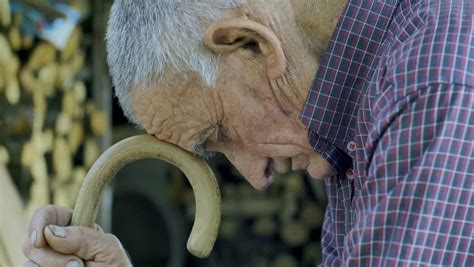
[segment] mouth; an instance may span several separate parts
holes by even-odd
[[[266,167],[264,171],[263,180],[263,182],[259,189],[263,190],[268,188],[274,181],[274,178],[272,170],[272,161],[273,160],[269,159]]]

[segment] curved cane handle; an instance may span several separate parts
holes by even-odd
[[[221,197],[217,181],[211,169],[203,160],[176,146],[160,140],[150,135],[140,135],[123,140],[112,146],[103,153],[92,166],[82,184],[75,206],[72,219],[72,225],[89,227],[94,228],[99,202],[106,186],[114,175],[123,167],[130,162],[146,158],[156,158],[172,164],[179,168],[185,175],[193,188],[196,204],[196,211],[194,224],[188,240],[187,247],[188,251],[195,256],[201,258],[207,257],[210,253],[216,240],[221,217]]]

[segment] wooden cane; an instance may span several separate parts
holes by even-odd
[[[191,185],[195,196],[196,206],[195,221],[187,243],[187,248],[190,253],[199,258],[204,258],[209,255],[216,240],[221,217],[221,196],[216,179],[211,169],[203,160],[188,152],[174,145],[161,141],[150,135],[142,135],[126,139],[112,146],[101,155],[93,165],[84,180],[77,198],[73,214],[72,225],[79,226],[94,227],[100,199],[106,186],[117,172],[128,163],[145,158],[156,158],[173,164],[185,174]]]

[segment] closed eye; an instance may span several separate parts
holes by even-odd
[[[227,128],[221,124],[219,124],[218,127],[218,141],[221,142],[228,142],[230,139],[229,132],[228,128]]]

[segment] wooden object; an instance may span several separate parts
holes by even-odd
[[[6,95],[7,100],[9,104],[14,105],[18,104],[20,97],[20,90],[19,83],[17,78],[17,74],[19,69],[20,64],[19,60],[16,56],[12,56],[5,64],[4,69],[4,75]]]
[[[72,166],[73,168],[72,156],[69,145],[65,139],[66,138],[58,137],[55,141],[53,152],[53,167],[56,178],[62,181],[66,181],[71,178]]]
[[[32,35],[25,35],[23,36],[22,37],[22,49],[26,50],[31,49],[32,45],[33,47],[34,39]]]
[[[84,103],[85,99],[86,101],[87,94],[87,90],[85,85],[84,82],[80,81],[76,81],[73,86],[73,93],[75,101],[80,104]]]
[[[81,32],[77,27],[72,33],[65,47],[61,52],[60,56],[60,60],[64,62],[70,60],[79,49],[81,36]]]
[[[83,124],[79,122],[74,122],[69,133],[68,140],[68,144],[72,154],[75,154],[79,148],[83,141],[85,136]]]
[[[92,131],[96,136],[100,136],[104,135],[107,129],[109,124],[108,120],[108,116],[104,112],[99,110],[96,110],[91,114],[90,127]]]
[[[30,69],[36,70],[48,64],[53,63],[56,61],[56,51],[54,47],[50,44],[46,42],[42,42],[44,43],[39,44],[33,51],[31,56],[27,64]]]
[[[46,130],[41,133],[41,150],[43,153],[47,153],[52,151],[54,143],[54,135],[52,130]]]
[[[65,136],[68,135],[72,127],[72,120],[71,116],[67,113],[60,113],[57,118],[56,123],[56,133],[61,136]]]
[[[3,250],[0,254],[0,262],[8,265],[1,265],[4,266],[22,266],[27,260],[22,251],[22,245],[27,233],[27,222],[23,207],[23,204],[18,192],[12,182],[9,173],[3,164],[0,164],[0,244],[0,250]]]
[[[30,189],[30,202],[28,203],[27,212],[28,215],[32,215],[36,209],[45,204],[50,203],[50,196],[48,179],[48,175],[47,164],[45,159],[43,155],[37,155],[33,159],[30,169],[31,174],[33,178],[33,183]]]
[[[99,157],[100,153],[100,150],[96,142],[92,139],[89,138],[85,141],[84,146],[84,154],[83,159],[84,157],[84,163],[87,168],[91,167],[95,160]]]
[[[72,72],[76,74],[77,73],[84,67],[85,61],[86,56],[85,56],[84,52],[80,51],[76,51],[76,52],[73,57],[70,61],[69,65]]]
[[[6,164],[4,165],[8,164],[9,160],[10,160],[8,152],[5,147],[0,145],[0,164]]]
[[[23,67],[20,72],[20,80],[22,87],[23,90],[30,93],[36,90],[36,89],[39,85],[37,80],[33,74],[33,72],[30,68],[26,67]]]
[[[56,82],[56,86],[65,91],[67,91],[73,85],[75,73],[72,70],[70,65],[65,63],[60,65],[58,69],[58,78]]]
[[[91,68],[97,61],[104,65],[106,61],[94,56],[86,65],[86,60],[91,50],[95,52],[97,48],[92,49],[90,33],[82,34],[81,25],[77,27],[63,50],[58,50],[48,42],[34,37],[29,31],[23,31],[23,20],[27,18],[22,11],[10,14],[9,0],[0,0],[0,143],[6,143],[8,151],[0,146],[0,165],[10,160],[11,171],[27,204],[22,209],[29,216],[39,206],[50,203],[59,203],[72,207],[86,171],[100,154],[104,137],[95,135],[89,124],[92,114],[86,114],[84,102],[88,101],[92,103],[98,98],[94,95],[109,90],[110,86],[104,86],[88,91],[86,87],[95,82],[91,77],[96,75]],[[61,15],[40,1],[32,0],[17,0],[44,12],[49,19]],[[6,250],[0,241],[0,266],[22,266],[24,262],[16,263],[3,260]],[[83,147],[87,147],[89,166],[73,166],[77,164],[85,165],[79,158]],[[109,114],[111,110],[103,105],[110,97],[101,102],[95,102],[98,108],[94,107],[94,112],[105,109]],[[104,131],[100,123],[93,129],[97,133]],[[105,120],[100,114],[95,121]],[[108,77],[103,76],[100,80],[102,84]],[[0,187],[0,201],[3,195],[2,187]],[[17,235],[19,241],[23,242],[23,236]],[[4,237],[0,229],[0,240]],[[10,202],[2,201],[1,206]],[[102,46],[104,38],[99,38]],[[105,131],[110,134],[110,126]],[[102,72],[106,75],[106,66]],[[83,18],[88,19],[87,13]],[[21,250],[21,243],[17,248]]]
[[[54,95],[55,91],[55,84],[57,79],[58,71],[58,65],[54,63],[50,63],[40,68],[38,75],[38,81],[40,86],[41,86],[44,93],[47,97],[50,97]]]
[[[19,102],[20,98],[20,89],[17,74],[20,66],[20,62],[17,56],[13,55],[11,48],[7,40],[4,36],[0,34],[0,66],[2,67],[0,70],[0,86],[2,89],[2,91],[5,90],[6,98],[9,104],[15,105]]]
[[[66,93],[65,91],[62,100],[62,112],[69,115],[71,118],[76,116],[77,110],[79,108],[74,98],[74,93],[70,91],[67,91]]]
[[[144,135],[129,138],[114,145],[104,152],[92,167],[86,177],[79,193],[72,219],[72,224],[94,228],[100,198],[110,180],[118,170],[128,163],[137,160],[147,158],[157,158],[175,165],[186,175],[195,193],[196,205],[196,213],[194,225],[188,240],[187,247],[190,253],[199,258],[207,257],[210,253],[216,240],[221,217],[221,197],[216,179],[210,168],[203,160],[188,152],[176,146],[159,140],[152,136]]]
[[[11,26],[10,30],[8,34],[9,39],[12,50],[17,51],[21,49],[22,45],[22,43],[20,31],[18,27],[16,26],[12,27]]]
[[[11,22],[11,16],[10,11],[9,0],[0,0],[0,21],[1,25],[6,27],[7,25],[8,27]]]

